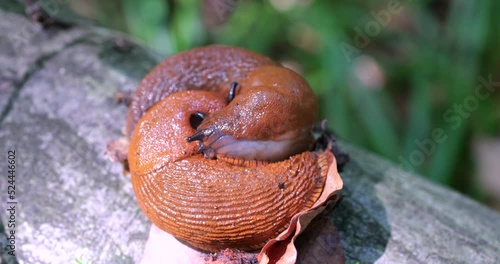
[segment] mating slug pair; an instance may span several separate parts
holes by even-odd
[[[236,248],[242,250],[255,250],[285,229],[294,215],[311,207],[322,193],[328,169],[332,161],[332,153],[328,150],[312,151],[313,140],[312,129],[318,113],[317,101],[306,81],[298,74],[261,55],[244,49],[222,46],[208,46],[187,51],[165,59],[143,79],[133,97],[127,120],[127,134],[130,139],[128,158],[133,186],[139,205],[149,219],[160,228],[197,249],[213,252],[228,248]]]

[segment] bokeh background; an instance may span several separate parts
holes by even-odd
[[[82,1],[68,1],[68,7],[78,14],[92,19],[101,25],[125,32],[163,57],[198,46],[216,43],[240,46],[268,55],[304,75],[320,98],[322,115],[342,140],[364,147],[399,164],[401,168],[419,173],[436,182],[453,188],[496,209],[500,209],[500,26],[498,18],[500,2],[492,0],[471,1],[467,0],[394,0],[386,1],[336,0],[151,0],[146,1],[126,0],[86,0]]]

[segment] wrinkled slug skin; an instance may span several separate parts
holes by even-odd
[[[294,215],[311,207],[322,192],[332,155],[329,150],[313,152],[305,149],[312,142],[311,129],[317,114],[316,99],[303,79],[298,74],[278,66],[268,58],[242,49],[216,46],[191,50],[168,58],[145,77],[134,97],[127,121],[130,144],[128,159],[133,187],[140,207],[149,219],[160,228],[195,248],[213,253],[229,247],[247,251],[259,249],[269,240],[285,229]],[[198,152],[200,142],[188,142],[186,138],[207,127],[216,127],[219,138],[230,138],[243,142],[239,147],[253,146],[278,141],[288,143],[270,146],[282,148],[276,152],[285,157],[273,162],[249,160],[242,156],[235,159],[230,155],[211,159]],[[190,125],[190,116],[198,111],[206,116],[197,130]],[[227,96],[232,81],[240,82],[235,99],[228,103]],[[299,147],[290,147],[289,140],[303,144]]]
[[[223,108],[226,104],[225,99],[213,92],[205,91],[183,91],[174,93],[156,104],[140,120],[135,128],[134,135],[131,139],[128,157],[131,175],[145,174],[155,170],[170,162],[191,156],[197,153],[197,145],[194,143],[187,143],[186,137],[196,131],[190,125],[189,119],[191,114],[199,111],[209,114]]]
[[[160,64],[155,67],[143,78],[133,96],[127,118],[126,134],[130,136],[136,123],[145,113],[150,108],[156,103],[170,94],[178,91],[187,90],[202,90],[215,91],[227,96],[231,82],[245,78],[248,73],[259,67],[266,65],[279,65],[279,64],[264,56],[251,51],[235,47],[221,46],[216,45],[212,46],[202,47],[179,53],[164,60]]]
[[[196,154],[196,144],[186,142],[185,136],[195,130],[189,126],[189,114],[199,111],[211,113],[224,106],[225,102],[213,93],[201,91],[187,91],[173,94],[158,103],[139,121],[132,138],[129,154],[129,163],[134,190],[140,207],[155,225],[196,248],[213,252],[227,248],[237,248],[241,250],[251,250],[262,247],[264,243],[284,229],[294,214],[308,208],[314,203],[321,193],[326,175],[328,154],[324,153],[305,152],[291,157],[285,161],[263,164],[249,162],[246,166],[237,165],[218,160],[204,158],[201,154]]]

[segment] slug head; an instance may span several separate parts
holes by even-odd
[[[196,133],[188,138],[188,142],[197,141],[201,142],[199,150],[209,157],[224,156],[248,160],[256,160],[279,161],[306,150],[310,149],[312,142],[312,128],[317,117],[318,109],[316,98],[305,80],[299,75],[291,70],[282,67],[266,66],[253,71],[244,79],[240,83],[236,89],[230,89],[236,91],[236,96],[230,96],[231,100],[227,106],[205,118],[198,128]]]

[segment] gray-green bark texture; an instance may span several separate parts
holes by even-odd
[[[127,107],[116,102],[114,96],[117,91],[133,91],[141,77],[159,61],[146,50],[128,42],[125,37],[115,32],[89,25],[39,27],[23,14],[23,8],[13,1],[2,1],[0,5],[0,125],[1,176],[0,181],[2,263],[73,263],[81,257],[94,263],[139,263],[150,225],[136,204],[129,177],[122,174],[122,166],[109,160],[104,154],[107,142],[122,136]],[[341,144],[342,149],[350,154],[351,160],[342,174],[345,186],[343,202],[330,217],[325,230],[337,229],[347,263],[500,263],[500,215],[483,206],[452,191],[431,183],[419,176],[402,172],[393,164],[348,144]],[[7,150],[16,150],[16,258],[10,256],[6,247],[10,230],[7,225],[10,217],[7,190]],[[329,248],[334,246],[327,236],[319,236],[315,242],[324,246],[324,252],[315,250],[307,262],[327,262]]]

